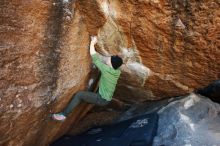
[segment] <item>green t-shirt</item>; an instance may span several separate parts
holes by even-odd
[[[102,98],[106,99],[107,101],[111,101],[113,94],[115,90],[116,85],[121,73],[122,72],[118,69],[116,69],[116,70],[109,66],[103,63],[100,59],[97,54],[93,54],[92,57],[93,62],[98,68],[101,72],[101,75],[99,85],[99,94],[100,94]]]

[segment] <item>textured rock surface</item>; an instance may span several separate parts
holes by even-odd
[[[125,75],[120,85],[122,89],[127,88],[128,91],[134,91],[141,86],[145,89],[145,95],[149,95],[152,97],[158,97],[175,96],[189,92],[196,88],[207,85],[211,81],[219,78],[220,62],[217,56],[220,56],[219,39],[220,12],[219,7],[219,1],[215,0],[207,1],[180,1],[176,0],[172,1],[160,1],[156,0],[138,1],[133,1],[125,0],[120,2],[116,1],[111,1],[105,2],[109,11],[106,10],[106,15],[108,15],[107,23],[100,31],[101,40],[107,40],[103,48],[107,48],[111,53],[120,52],[125,56],[129,56],[127,59],[128,61],[126,65],[130,70],[130,78]],[[135,86],[136,88],[129,88],[132,86],[124,86],[125,84]],[[133,76],[139,77],[134,85],[135,77]],[[118,94],[122,93],[122,95],[127,94],[121,92],[120,87]],[[123,50],[123,47],[130,48],[130,50]],[[125,82],[131,80],[133,82]]]
[[[49,117],[50,111],[54,112],[63,108],[70,98],[73,93],[86,87],[91,65],[90,59],[87,48],[89,36],[86,27],[78,10],[74,10],[74,3],[63,3],[60,1],[52,1],[30,0],[18,1],[14,0],[6,1],[4,0],[0,2],[0,8],[1,24],[0,29],[1,33],[0,40],[0,55],[1,53],[0,62],[1,68],[0,72],[1,76],[0,85],[1,104],[0,111],[0,145],[44,145],[53,139],[56,134],[63,134],[74,120],[74,116],[70,119],[63,124],[55,122],[51,122]],[[79,108],[75,116],[84,115],[85,108]],[[57,98],[56,102],[53,101]]]
[[[208,98],[194,93],[184,96],[168,99],[157,101],[153,101],[136,106],[133,107],[121,115],[119,121],[122,121],[145,114],[157,112],[159,116],[157,134],[154,138],[153,146],[179,146],[188,145],[192,146],[209,145],[220,145],[220,138],[219,140],[220,132],[220,122],[219,124],[220,116],[220,105],[212,101]]]
[[[220,145],[220,126],[219,122],[220,118],[220,105],[211,101],[210,99],[206,98],[193,94],[192,94],[183,99],[172,102],[168,105],[159,111],[159,116],[158,131],[157,135],[154,139],[154,146],[169,145],[169,146],[184,145],[198,146],[203,145]],[[166,118],[170,116],[172,118]]]
[[[98,35],[98,50],[103,54],[107,55],[120,53],[126,62],[122,68],[123,74],[116,92],[116,97],[129,103],[140,102],[150,99],[158,99],[162,97],[173,96],[184,94],[192,90],[206,85],[210,82],[219,78],[220,64],[219,55],[220,57],[219,38],[220,12],[219,8],[220,4],[218,0],[202,1],[184,1],[176,0],[172,1],[152,0],[140,1],[124,0],[120,1],[116,0],[62,0],[0,0],[0,7],[0,101],[0,145],[45,145],[67,131],[72,123],[77,123],[92,107],[82,104],[65,123],[59,123],[52,121],[48,118],[49,113],[61,110],[66,104],[74,93],[80,90],[86,89],[89,82],[91,67],[91,61],[88,53],[89,35]]]

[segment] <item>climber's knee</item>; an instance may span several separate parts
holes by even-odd
[[[105,106],[111,102],[109,101],[108,101],[100,97],[101,98],[98,98],[97,104],[101,106]]]

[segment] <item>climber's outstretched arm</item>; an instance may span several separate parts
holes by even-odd
[[[97,42],[97,37],[95,36],[91,36],[90,49],[90,54],[91,56],[97,53],[95,49],[95,45]]]
[[[98,54],[95,49],[95,47],[94,47],[97,42],[97,37],[96,36],[92,36],[91,38],[90,47],[90,54],[92,58],[92,61],[98,69],[102,72],[108,68],[106,64],[105,65],[99,57]]]

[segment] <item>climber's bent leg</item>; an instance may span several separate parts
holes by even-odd
[[[68,116],[75,108],[78,104],[82,101],[89,103],[95,104],[101,106],[107,105],[110,102],[102,98],[100,94],[99,93],[95,93],[86,91],[80,91],[82,92],[78,92],[74,97],[73,96],[70,102],[63,112],[58,113],[54,114],[52,114],[52,117],[54,120],[63,121],[67,118],[65,117]]]
[[[82,91],[78,92],[74,97],[73,96],[70,102],[63,112],[64,115],[67,116],[73,111],[78,104],[82,101],[89,103],[90,103],[102,106],[106,105],[110,102],[104,99],[97,93],[90,92],[86,91]]]

